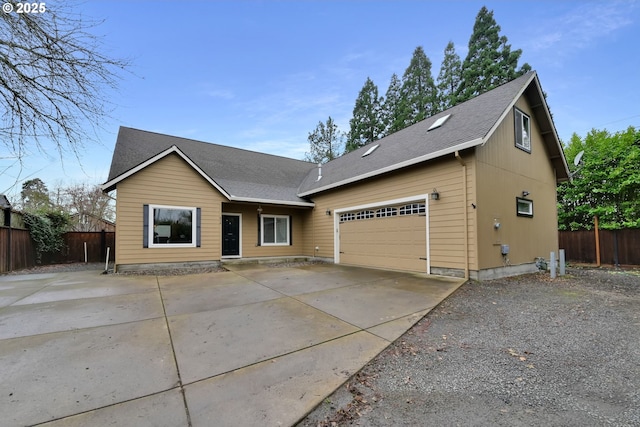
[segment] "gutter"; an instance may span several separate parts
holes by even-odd
[[[469,280],[469,250],[468,245],[469,241],[468,230],[468,216],[467,205],[468,201],[467,182],[467,169],[466,164],[463,159],[462,159],[458,150],[456,150],[454,155],[461,165],[462,169],[463,200],[464,226],[464,275],[465,280]]]

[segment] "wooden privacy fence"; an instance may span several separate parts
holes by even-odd
[[[87,262],[106,262],[106,251],[108,246],[110,250],[109,260],[113,261],[115,254],[115,232],[68,232],[63,235],[65,246],[63,250],[56,254],[50,254],[43,256],[43,263],[49,263],[47,264],[58,263],[85,262],[85,242],[86,244],[86,250]]]
[[[619,265],[640,265],[640,229],[623,229],[621,230],[599,230],[600,261],[602,264]],[[573,262],[590,263],[594,264],[597,262],[596,251],[596,233],[593,229],[589,231],[559,231],[559,247],[565,250],[566,261]]]
[[[32,267],[35,265],[35,250],[34,245],[28,230],[5,227],[0,227],[0,273]]]
[[[85,241],[86,247],[87,262],[106,262],[106,248],[110,246],[110,261],[115,260],[115,232],[106,232],[68,232],[63,235],[65,246],[63,250],[58,253],[43,254],[42,264],[49,264],[79,262],[85,262]],[[35,245],[32,240],[28,230],[5,227],[0,227],[0,273],[34,267],[36,263]]]

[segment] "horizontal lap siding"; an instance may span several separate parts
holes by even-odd
[[[311,208],[294,208],[266,205],[259,205],[263,209],[262,214],[283,215],[291,216],[292,226],[292,245],[282,246],[258,246],[258,205],[249,204],[225,203],[223,206],[224,213],[238,213],[242,214],[242,258],[261,257],[296,256],[304,255],[305,256],[312,256],[313,252],[310,248],[310,236],[312,233],[311,227],[307,227],[307,223]]]
[[[512,110],[507,116],[487,143],[477,150],[478,220],[480,268],[485,269],[503,266],[504,260],[500,252],[500,244],[510,245],[509,262],[513,265],[533,262],[536,257],[548,258],[551,251],[558,251],[556,183],[555,175],[539,129],[525,98],[521,98],[517,103],[517,107],[531,117],[531,153],[526,152],[514,146],[514,116]],[[531,193],[526,198],[533,201],[534,218],[516,216],[516,197],[521,197],[524,190]],[[496,220],[502,225],[498,230],[493,227]]]
[[[465,238],[462,181],[462,166],[452,155],[440,161],[425,163],[356,184],[341,187],[337,189],[313,196],[316,206],[313,212],[314,234],[314,245],[319,247],[318,256],[333,258],[334,251],[333,215],[327,216],[325,212],[329,209],[333,213],[337,209],[418,195],[430,194],[435,187],[440,194],[440,201],[429,200],[431,261],[432,267],[454,268],[463,269],[465,264],[464,249]],[[474,199],[474,188],[472,184],[474,164],[469,160],[467,167],[467,190],[469,194],[469,205]],[[471,266],[476,265],[474,244],[476,236],[469,234],[469,261]],[[472,234],[475,220],[469,210],[468,228]]]
[[[126,179],[117,185],[117,196],[116,211],[117,219],[116,264],[128,264],[174,262],[207,261],[220,259],[221,225],[220,219],[221,203],[225,199],[216,189],[177,155],[169,155]],[[175,206],[200,207],[202,214],[201,230],[202,244],[200,248],[143,248],[143,204],[155,204]]]

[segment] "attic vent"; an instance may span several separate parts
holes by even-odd
[[[442,117],[438,119],[429,127],[428,131],[430,131],[440,127],[450,118],[451,114],[449,114],[447,115]]]
[[[375,151],[379,146],[379,144],[378,144],[369,148],[361,157],[365,157],[369,155]]]

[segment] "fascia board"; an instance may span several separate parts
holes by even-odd
[[[306,207],[315,207],[315,203],[310,202],[306,202],[288,201],[267,199],[255,198],[250,198],[230,195],[229,198],[230,201],[240,202],[259,203],[279,205],[295,206]]]
[[[174,145],[169,148],[161,152],[142,163],[124,173],[101,185],[102,191],[115,186],[118,183],[165,157],[173,153],[177,154],[184,160],[209,183],[228,199],[230,199],[230,195],[221,187],[176,146]]]
[[[331,184],[298,194],[299,197],[304,197],[359,181],[385,173],[397,170],[423,162],[429,160],[435,159],[462,150],[484,144],[484,138],[478,138],[473,140],[448,148],[414,158],[363,174],[340,181]]]

